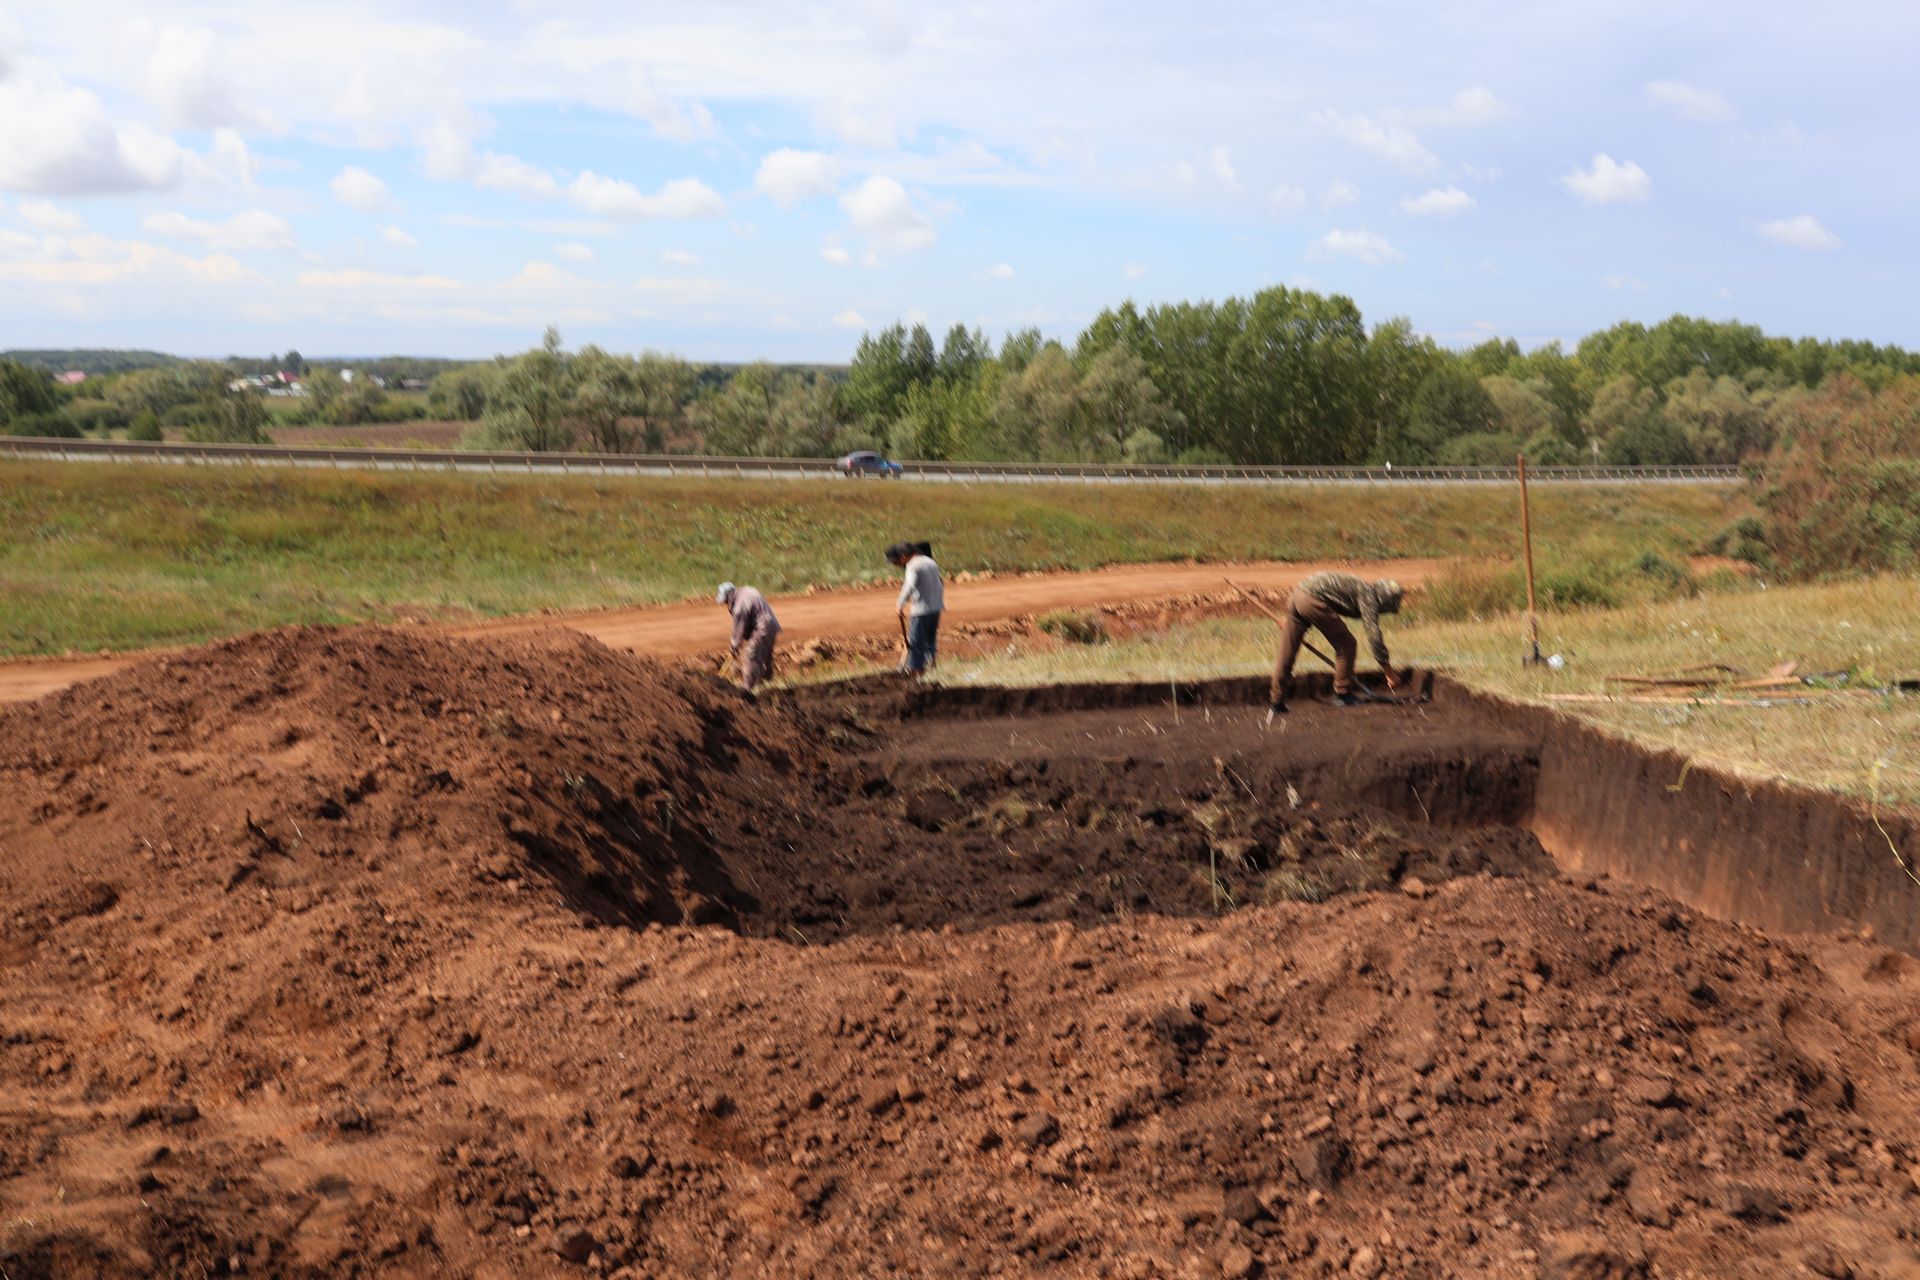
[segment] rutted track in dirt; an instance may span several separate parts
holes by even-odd
[[[1307,700],[1269,729],[1252,683],[1040,690],[921,690],[878,681],[751,701],[715,680],[628,657],[569,632],[457,642],[419,632],[292,630],[211,646],[0,714],[0,1266],[11,1275],[871,1275],[1736,1276],[1792,1269],[1893,1280],[1918,1268],[1920,963],[1858,940],[1776,939],[1705,917],[1639,887],[1558,875],[1525,827],[1542,763],[1539,736],[1447,691],[1430,708],[1338,711]]]
[[[1224,574],[1265,590],[1284,591],[1313,572],[1333,566],[1374,577],[1395,577],[1407,585],[1420,585],[1447,563],[1440,559],[1356,562],[1257,562],[1235,565],[1143,564],[1080,572],[1038,573],[953,582],[948,589],[947,635],[966,628],[1050,611],[1167,600],[1222,593]],[[725,619],[711,603],[696,601],[677,604],[505,618],[432,630],[437,634],[470,638],[526,634],[558,625],[578,630],[613,648],[659,658],[681,658],[724,650]],[[810,641],[892,634],[892,588],[859,588],[777,597],[772,601],[783,626],[782,646],[789,652]],[[79,681],[102,677],[166,650],[79,658],[0,660],[0,703],[35,699]]]

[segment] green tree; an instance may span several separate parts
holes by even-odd
[[[1146,373],[1144,361],[1128,347],[1117,346],[1095,357],[1082,372],[1077,391],[1081,447],[1088,460],[1146,460],[1146,455],[1166,456],[1166,440],[1179,429],[1178,416]]]
[[[969,331],[962,325],[956,322],[946,335],[939,358],[939,376],[950,382],[967,382],[976,378],[984,364],[992,358],[991,344],[980,330]]]
[[[175,408],[193,402],[199,395],[196,373],[187,365],[171,365],[163,367],[139,369],[115,377],[104,391],[104,397],[131,416],[147,411],[160,416]]]
[[[1529,440],[1543,432],[1559,434],[1559,415],[1547,395],[1548,387],[1540,380],[1522,382],[1510,376],[1496,375],[1482,378],[1481,383],[1493,408],[1498,432],[1518,440]]]
[[[687,409],[692,401],[696,379],[691,365],[677,357],[647,350],[640,355],[633,365],[634,408],[642,420],[639,443],[645,451],[657,453],[665,449],[670,436],[684,429]]]
[[[1075,418],[1079,409],[1079,377],[1070,358],[1058,343],[1046,343],[1018,377],[1008,377],[1003,383],[990,411],[991,427],[983,433],[992,441],[983,452],[988,459],[1071,461],[1075,456]]]
[[[233,387],[234,371],[220,366],[210,366],[202,370],[198,420],[187,427],[185,434],[188,441],[201,442],[260,444],[271,443],[265,429],[269,417],[263,397],[250,389]]]
[[[11,359],[0,358],[0,427],[5,427],[19,420],[53,414],[58,407],[52,380],[46,373]]]
[[[428,405],[435,415],[462,421],[475,421],[483,416],[492,395],[497,374],[493,366],[478,364],[447,370],[436,375],[429,384]]]
[[[878,430],[897,418],[909,388],[915,382],[906,360],[907,333],[904,325],[896,324],[878,332],[863,335],[850,365],[844,395],[847,410],[857,421]]]
[[[483,417],[477,437],[484,447],[532,452],[552,452],[570,449],[576,444],[575,427],[569,415],[569,391],[558,329],[548,327],[542,344],[507,363],[502,371],[497,392]]]
[[[1003,372],[1012,375],[1022,373],[1046,342],[1037,328],[1028,327],[1009,333],[1002,342],[999,363]]]
[[[1701,370],[1697,370],[1667,385],[1664,415],[1686,437],[1692,457],[1704,463],[1734,463],[1766,452],[1772,443],[1773,425],[1767,409],[1779,393],[1762,390],[1756,398],[1739,379],[1724,375],[1716,378]]]
[[[904,360],[909,384],[922,384],[932,381],[939,373],[939,363],[934,344],[929,331],[924,324],[916,323],[909,334],[904,351]]]
[[[335,416],[336,408],[348,393],[348,385],[337,370],[329,368],[313,368],[302,378],[301,385],[308,406],[317,421],[334,422],[338,420]]]

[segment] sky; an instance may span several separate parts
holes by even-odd
[[[1920,189],[1920,7],[1909,0],[1526,0],[1286,0],[1172,5],[1093,0],[930,6],[879,0],[557,0],[193,1],[0,0],[0,347],[146,347],[186,354],[485,355],[531,347],[551,323],[567,342],[715,360],[846,361],[862,332],[900,320],[1072,338],[1103,306],[1245,296],[1275,283],[1351,296],[1372,323],[1400,315],[1448,346],[1508,336],[1528,346],[1678,313],[1745,320],[1777,333],[1920,345],[1920,258],[1910,247]]]

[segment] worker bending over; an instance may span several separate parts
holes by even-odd
[[[778,620],[762,593],[751,587],[738,587],[730,582],[723,582],[718,589],[717,601],[729,610],[732,618],[730,653],[735,657],[740,673],[742,687],[750,691],[772,676],[774,647],[781,630]]]
[[[1310,575],[1295,588],[1289,599],[1284,629],[1270,691],[1272,712],[1285,713],[1292,691],[1294,666],[1309,629],[1319,630],[1332,645],[1335,657],[1334,684],[1335,703],[1344,706],[1358,705],[1360,700],[1354,695],[1357,642],[1343,618],[1359,619],[1366,632],[1372,652],[1392,690],[1397,684],[1380,628],[1379,615],[1399,612],[1405,593],[1394,580],[1368,582],[1346,573],[1323,572]]]

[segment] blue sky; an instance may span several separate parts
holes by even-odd
[[[1739,318],[1778,332],[1920,345],[1912,230],[1920,120],[1910,67],[1920,52],[1920,6],[1876,0],[1831,3],[1427,0],[1165,5],[1077,2],[932,7],[868,0],[785,3],[189,3],[91,1],[0,8],[0,346],[142,346],[187,353],[484,355],[531,346],[552,322],[568,341],[713,359],[845,360],[862,330],[902,319],[1005,330],[1030,324],[1069,340],[1103,305],[1243,295],[1275,282],[1351,294],[1372,321],[1399,315],[1452,346],[1499,334],[1532,344],[1677,312]]]

